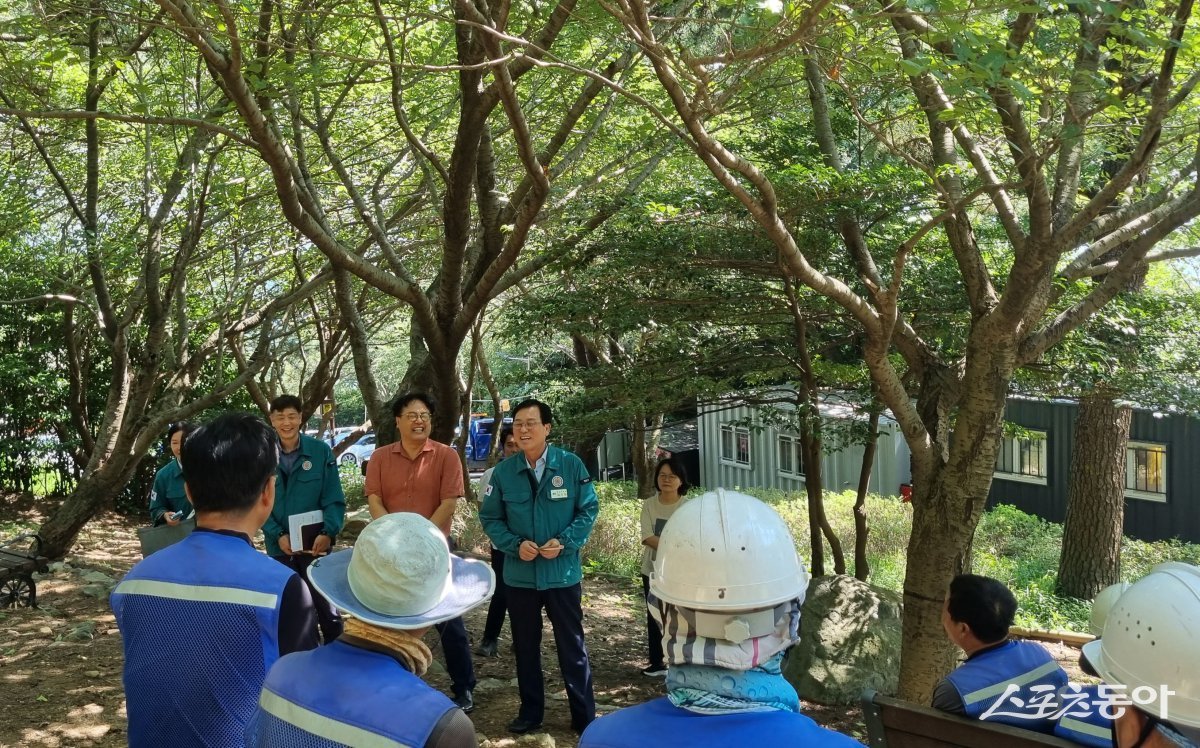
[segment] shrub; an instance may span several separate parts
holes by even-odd
[[[1054,595],[1056,572],[1062,545],[1062,526],[1025,513],[1011,506],[1001,505],[985,513],[976,532],[972,561],[974,573],[995,577],[1010,587],[1019,601],[1016,625],[1032,628],[1086,631],[1091,602]],[[635,580],[639,573],[641,551],[639,522],[641,506],[633,482],[600,482],[596,485],[601,509],[583,555],[586,571]],[[902,590],[912,516],[911,507],[895,498],[870,495],[867,500],[870,583],[896,591]],[[1175,540],[1152,543],[1125,538],[1122,557],[1122,571],[1126,580],[1137,580],[1157,564],[1173,559],[1200,565],[1200,546]],[[738,489],[771,504],[788,525],[802,559],[811,559],[806,494],[769,489]],[[853,573],[854,491],[825,494],[825,515],[841,543],[849,573]],[[489,542],[479,526],[476,510],[461,501],[455,527],[462,546],[486,554]],[[833,571],[828,546],[825,542],[826,569]]]

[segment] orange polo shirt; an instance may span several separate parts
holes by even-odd
[[[464,483],[461,463],[456,451],[447,445],[428,439],[415,459],[408,457],[399,441],[376,450],[369,459],[364,490],[367,495],[379,495],[387,512],[414,512],[429,519],[443,500],[462,497],[464,493]],[[448,535],[451,528],[449,519],[441,529]]]

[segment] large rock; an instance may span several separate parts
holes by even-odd
[[[839,575],[814,578],[810,583],[801,616],[800,642],[791,649],[784,666],[784,674],[803,699],[829,705],[845,705],[857,703],[863,690],[870,688],[889,694],[897,693],[901,643],[902,598],[899,594],[869,585],[849,576]]]

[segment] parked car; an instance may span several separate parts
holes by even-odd
[[[331,448],[335,448],[350,434],[361,427],[350,426],[352,427],[339,427],[334,430],[332,434],[326,434],[323,439]]]
[[[339,464],[348,465],[361,465],[368,461],[376,446],[376,435],[372,432],[364,435],[352,445],[346,448],[338,458]]]

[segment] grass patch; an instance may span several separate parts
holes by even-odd
[[[361,467],[357,464],[341,463],[339,467],[340,478],[346,500],[347,513],[366,508],[367,503],[363,488],[365,481],[365,477],[362,473]]]
[[[984,514],[975,535],[974,572],[999,579],[1012,589],[1019,602],[1017,626],[1086,631],[1091,602],[1060,597],[1053,593],[1062,541],[1062,526],[1025,513],[1011,506],[1000,506]],[[636,498],[636,485],[630,482],[599,482],[600,513],[583,555],[587,572],[637,579],[641,552],[639,524],[641,501]],[[902,588],[912,516],[911,507],[894,498],[871,495],[866,502],[870,528],[868,551],[872,584],[898,591]],[[1154,565],[1171,560],[1200,564],[1200,546],[1175,540],[1151,543],[1125,538],[1121,562],[1125,580],[1135,580],[1147,573]],[[803,559],[812,558],[808,535],[807,503],[804,494],[770,490],[748,489],[744,492],[771,503],[788,525]],[[853,574],[854,492],[826,493],[825,511],[836,535],[841,540],[849,571]],[[486,554],[489,543],[467,502],[461,502],[455,529],[462,545]],[[826,569],[833,568],[826,546]]]

